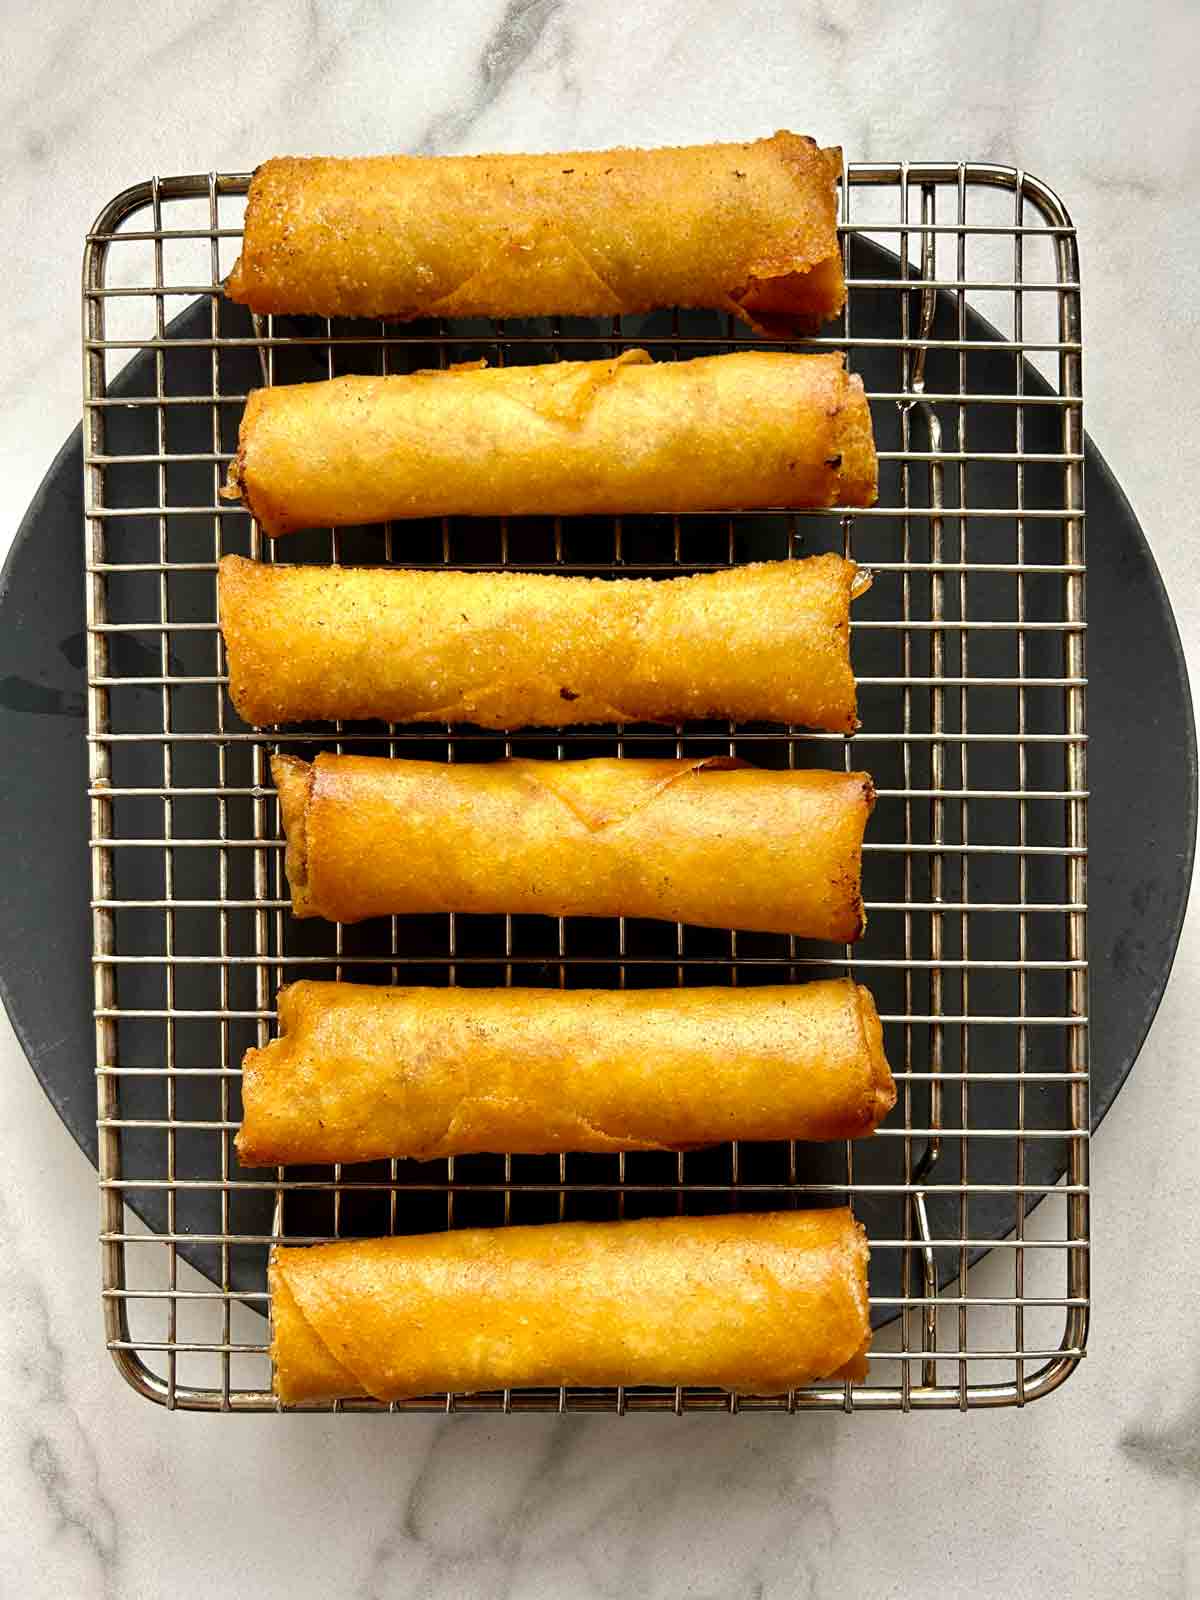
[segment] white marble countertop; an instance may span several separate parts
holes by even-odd
[[[0,1526],[0,1594],[16,1596],[305,1595],[591,1597],[1012,1596],[1183,1596],[1200,1592],[1200,1354],[1192,1305],[1200,1100],[1188,1021],[1200,984],[1194,919],[1149,1044],[1094,1145],[1095,1307],[1089,1358],[1061,1392],[1025,1411],[905,1417],[396,1419],[168,1415],[127,1391],[104,1352],[98,1312],[95,1177],[44,1098],[5,1022],[0,1024],[0,1474],[7,1486]],[[0,482],[2,549],[79,410],[78,281],[81,235],[106,197],[153,172],[246,168],[273,152],[546,148],[755,136],[785,125],[843,144],[850,159],[969,157],[1021,163],[1061,192],[1080,227],[1084,285],[1087,427],[1123,483],[1154,547],[1193,661],[1200,646],[1200,603],[1190,459],[1143,419],[1170,418],[1172,441],[1200,435],[1193,371],[1200,236],[1200,28],[1189,0],[1097,7],[1079,1],[925,0],[914,6],[698,0],[444,0],[439,6],[181,0],[169,9],[50,0],[9,18],[0,139],[10,205]]]

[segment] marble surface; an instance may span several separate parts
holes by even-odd
[[[1002,1596],[1184,1596],[1200,1592],[1200,1343],[1192,1310],[1200,1100],[1187,1018],[1200,993],[1196,925],[1186,930],[1172,985],[1137,1069],[1095,1142],[1095,1314],[1089,1359],[1061,1393],[1025,1411],[970,1416],[515,1420],[169,1416],[126,1391],[105,1356],[98,1319],[95,1178],[46,1102],[5,1023],[0,1035],[0,1596],[282,1595],[595,1597]],[[1156,551],[1193,661],[1200,642],[1200,591],[1190,450],[1161,448],[1145,417],[1170,417],[1181,442],[1200,432],[1193,373],[1200,210],[1200,28],[1192,4],[921,0],[913,6],[700,0],[443,0],[436,6],[181,0],[170,8],[49,0],[8,11],[0,123],[10,243],[4,275],[0,549],[79,412],[78,242],[102,200],[147,173],[245,167],[276,151],[520,149],[760,135],[784,124],[842,143],[851,159],[973,156],[1021,163],[1062,192],[1080,227],[1085,290],[1087,425],[1128,492]]]

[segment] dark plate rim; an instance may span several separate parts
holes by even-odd
[[[1189,779],[1186,797],[1186,834],[1188,842],[1185,864],[1186,881],[1178,912],[1169,931],[1169,951],[1145,1000],[1136,1046],[1100,1097],[1091,1085],[1090,1118],[1091,1134],[1095,1134],[1136,1064],[1161,1005],[1176,960],[1192,893],[1198,826],[1198,751],[1194,701],[1186,659],[1176,617],[1151,545],[1124,489],[1094,442],[1085,434],[1085,472],[1095,470],[1141,540],[1162,616],[1169,627],[1168,647],[1178,667],[1185,711],[1184,756]],[[1089,956],[1089,982],[1092,968]],[[1091,916],[1090,896],[1088,920]]]

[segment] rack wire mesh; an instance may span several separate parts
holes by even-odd
[[[841,347],[867,384],[881,450],[881,499],[869,512],[428,522],[297,535],[274,551],[242,511],[217,499],[248,388],[354,371],[402,371],[480,356],[507,363],[613,353],[637,343],[666,359],[755,344],[725,315],[678,312],[596,321],[398,325],[250,317],[219,292],[239,246],[248,174],[154,178],[115,197],[87,236],[82,278],[91,832],[103,1307],[108,1348],[134,1388],[171,1408],[272,1410],[264,1270],[270,1243],[463,1225],[850,1202],[870,1231],[875,1344],[869,1379],[761,1397],[701,1389],[522,1390],[335,1405],[336,1410],[633,1411],[962,1408],[1025,1402],[1058,1386],[1084,1354],[1089,1297],[1083,449],[1078,265],[1074,230],[1060,200],[1029,173],[990,164],[850,165],[840,208],[850,296],[841,323],[789,348]],[[849,970],[875,989],[901,1097],[876,1138],[846,1146],[729,1146],[699,1153],[509,1157],[246,1173],[233,1155],[242,1051],[269,1036],[277,986],[301,974],[416,983],[606,985],[793,981]],[[690,571],[829,548],[845,550],[876,575],[852,622],[863,728],[852,740],[789,728],[724,724],[526,732],[507,739],[469,729],[363,726],[251,731],[229,709],[214,594],[220,555],[638,575]],[[450,916],[339,928],[289,918],[277,810],[266,769],[273,747],[308,752],[321,745],[430,756],[736,753],[764,765],[862,765],[873,772],[880,796],[863,860],[870,929],[855,948],[641,922]]]

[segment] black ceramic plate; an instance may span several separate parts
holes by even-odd
[[[90,1161],[97,1162],[88,889],[80,434],[78,430],[60,450],[23,522],[0,580],[0,870],[5,886],[0,918],[0,991],[26,1053],[47,1094]],[[1114,477],[1089,443],[1085,462],[1089,533],[1090,920],[1093,1124],[1100,1121],[1134,1062],[1167,982],[1185,910],[1196,830],[1196,743],[1188,683],[1176,626],[1150,550]],[[1014,1225],[1012,1196],[977,1195],[971,1199],[970,1234],[999,1239]],[[1030,1143],[1025,1182],[1051,1184],[1065,1168],[1063,1141]],[[894,337],[895,295],[856,305],[856,332]],[[1061,1127],[1061,1103],[1031,1086],[1026,1107],[1030,1127]],[[885,1251],[872,1263],[873,1286],[878,1294],[897,1294],[899,1252]],[[1054,449],[1052,412],[1029,408],[1027,449]],[[186,1190],[177,1197],[179,1231],[207,1232],[214,1224]],[[165,1196],[151,1189],[134,1195],[133,1204],[152,1229],[165,1225]],[[237,1225],[246,1231],[269,1232],[270,1198],[255,1195]],[[975,504],[1011,504],[1011,486],[1000,477],[972,485]],[[1012,381],[983,360],[970,363],[970,383],[986,393]],[[957,1231],[957,1196],[933,1201],[935,1230],[952,1237]],[[217,1274],[217,1251],[200,1243],[182,1251],[203,1273]],[[235,1287],[261,1288],[262,1264],[233,1262]],[[856,1176],[868,1178],[891,1140],[864,1144]],[[207,333],[207,304],[186,311],[174,328]],[[117,387],[145,393],[144,356],[128,368]],[[858,1206],[869,1226],[893,1233],[895,1211],[873,1218],[870,1198]],[[1004,449],[1005,441],[987,438],[987,410],[980,408],[983,425],[972,437],[973,449]],[[136,673],[139,664],[118,655],[139,646],[124,637],[114,640],[117,670]],[[971,1176],[988,1179],[989,1148],[979,1141]],[[985,782],[988,745],[972,756],[972,782]],[[894,408],[876,418],[884,446],[895,427]],[[742,555],[780,554],[758,545],[751,525]],[[823,1158],[814,1146],[805,1175],[820,1176]],[[970,338],[995,337],[984,322],[971,319]],[[855,649],[870,654],[880,634],[863,633]],[[973,1099],[973,1118],[986,1125],[991,1107]],[[1037,373],[1027,369],[1027,392],[1047,392]],[[940,1266],[945,1277],[957,1268],[956,1250]],[[971,954],[988,955],[986,927]],[[870,269],[885,274],[891,259],[881,255]],[[892,604],[879,583],[872,604]],[[370,541],[348,555],[370,560]],[[881,1009],[902,1009],[882,990]],[[885,873],[887,858],[874,857],[872,871]],[[182,1145],[178,1175],[190,1177]],[[1006,1120],[1009,1113],[998,1101],[991,1115]],[[943,1162],[952,1183],[956,1158]],[[864,751],[885,760],[881,745]],[[310,1231],[296,1214],[290,1226]]]

